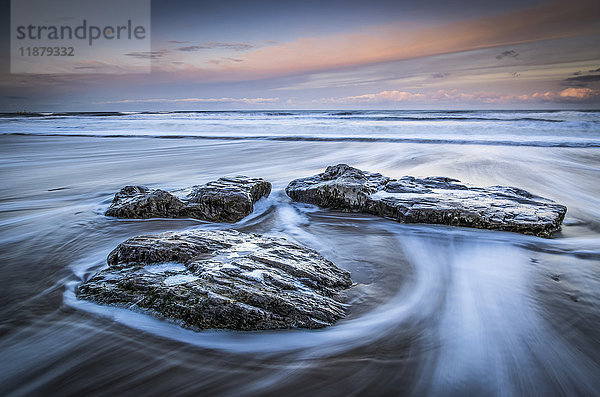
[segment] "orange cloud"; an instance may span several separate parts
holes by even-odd
[[[423,94],[394,90],[384,91],[374,94],[367,94],[355,96],[350,96],[337,99],[340,103],[369,103],[392,102],[417,101],[424,99],[427,97]],[[335,98],[330,100],[330,102],[335,103],[336,99]]]
[[[492,104],[501,103],[558,101],[563,100],[587,100],[599,95],[600,91],[587,88],[569,88],[558,92],[549,92],[517,95],[508,95],[491,92],[484,92],[466,93],[455,90],[441,90],[431,93],[415,93],[393,90],[383,91],[378,93],[336,98],[329,98],[313,101],[317,103],[349,104],[366,103],[390,103],[421,102],[426,101],[430,103],[451,101],[458,103],[463,102]]]
[[[244,54],[235,54],[240,63],[212,64],[204,63],[203,67],[196,66],[195,72],[202,76],[210,75],[212,81],[271,77],[374,63],[415,58],[434,55],[567,37],[600,33],[600,26],[597,22],[600,11],[600,2],[593,0],[559,1],[558,2],[499,16],[435,26],[400,26],[396,24],[369,28],[354,34],[341,34],[318,37],[301,38],[295,41],[257,49]]]
[[[587,88],[567,88],[559,93],[560,98],[575,99],[580,99],[582,100],[589,99],[599,94],[598,90]]]

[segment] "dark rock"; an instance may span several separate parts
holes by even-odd
[[[267,197],[271,190],[271,184],[259,178],[250,178],[241,176],[223,178],[213,181],[201,186],[195,186],[170,192],[158,189],[152,189],[142,186],[127,186],[122,189],[115,196],[105,215],[122,218],[189,217],[216,222],[237,222],[252,212],[254,203],[263,197]]]
[[[553,232],[559,229],[566,212],[566,207],[518,188],[502,186],[494,186],[485,188],[473,187],[462,184],[458,180],[444,177],[431,177],[419,179],[409,176],[405,176],[399,179],[391,179],[380,174],[362,171],[344,164],[328,167],[325,172],[314,176],[294,180],[286,187],[286,193],[294,200],[333,209],[354,212],[360,212],[382,216],[406,223],[428,223],[509,231],[547,237]]]
[[[169,217],[178,216],[186,205],[184,202],[172,194],[160,189],[150,189],[144,186],[126,186],[119,191],[115,196],[105,215],[123,218],[139,218],[162,217]]]
[[[338,297],[339,292],[351,286],[350,273],[340,269],[314,251],[294,244],[282,238],[273,238],[233,231],[203,231],[193,230],[135,237],[125,241],[108,255],[108,268],[99,272],[77,289],[78,298],[96,302],[146,310],[152,314],[175,321],[184,326],[196,329],[222,328],[242,330],[272,329],[293,327],[320,328],[332,324],[345,315],[345,306]]]

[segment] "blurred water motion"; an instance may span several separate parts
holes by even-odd
[[[41,115],[37,117],[5,117],[0,123],[0,169],[5,187],[0,193],[1,288],[0,325],[0,389],[3,394],[142,394],[147,395],[216,394],[339,395],[366,394],[463,395],[597,395],[600,388],[600,168],[598,114],[564,112],[543,114],[469,113],[458,121],[455,114],[435,114],[435,120],[414,120],[407,113],[332,115],[321,112],[300,112],[279,116],[230,112],[226,114]],[[140,313],[76,301],[73,287],[104,266],[107,253],[121,241],[138,234],[193,228],[228,229],[282,236],[315,249],[351,273],[355,282],[348,318],[322,331],[290,330],[262,332],[190,331]],[[390,176],[446,175],[476,185],[515,185],[569,206],[563,229],[552,240],[507,233],[438,226],[404,225],[368,215],[339,213],[289,201],[283,190],[289,180],[323,171],[326,166],[343,162]],[[213,224],[188,219],[118,220],[102,216],[114,193],[127,183],[169,188],[199,184],[230,173],[264,177],[275,184],[271,197],[258,203],[255,213],[235,225]],[[148,137],[100,137],[126,132],[136,135],[216,135],[321,136],[395,138],[396,142],[216,139],[155,139]],[[443,137],[447,144],[400,143],[405,138],[423,141]]]

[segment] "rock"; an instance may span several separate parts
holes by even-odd
[[[345,315],[345,306],[339,299],[338,293],[351,286],[350,274],[334,265],[314,251],[294,244],[282,238],[274,238],[231,231],[207,231],[193,230],[135,237],[121,243],[107,258],[108,268],[98,273],[77,288],[77,297],[95,302],[145,310],[152,314],[178,322],[182,326],[198,329],[222,328],[240,330],[274,329],[291,327],[318,328],[330,325]]]
[[[144,186],[126,186],[119,191],[115,196],[105,215],[123,218],[140,218],[163,217],[172,217],[179,216],[186,205],[183,201],[172,194],[160,189],[150,189]]]
[[[150,218],[161,217],[165,218],[188,217],[216,222],[237,222],[252,212],[254,203],[263,197],[268,197],[271,190],[271,184],[260,178],[250,178],[242,176],[224,177],[201,186],[195,186],[170,192],[159,189],[150,189],[144,186],[127,186],[121,189],[115,196],[105,215],[123,218]]]
[[[428,223],[508,231],[547,237],[553,232],[559,229],[566,212],[566,207],[518,188],[502,186],[493,186],[485,188],[473,187],[462,184],[458,180],[445,177],[431,177],[419,179],[411,176],[405,176],[399,179],[391,179],[380,174],[362,171],[344,164],[328,167],[325,172],[314,176],[294,180],[286,187],[286,193],[294,200],[333,209],[351,212],[360,212],[377,215],[407,223]]]

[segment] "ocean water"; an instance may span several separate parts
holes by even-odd
[[[246,112],[156,112],[0,114],[0,173],[4,187],[0,193],[0,394],[5,395],[284,395],[486,395],[509,396],[600,395],[600,111],[481,111],[477,112],[349,111]],[[281,236],[312,248],[351,273],[356,284],[347,318],[322,330],[286,330],[262,332],[214,331],[194,332],[134,311],[77,301],[74,288],[104,266],[107,254],[120,242],[135,235],[193,228],[227,229]],[[283,192],[289,180],[322,172],[327,165],[343,163],[390,176],[449,176],[474,185],[514,185],[554,200],[569,207],[562,230],[549,239],[502,232],[429,225],[405,225],[369,215],[341,213],[291,201]],[[262,177],[274,183],[271,196],[258,202],[254,214],[235,224],[214,224],[191,219],[120,220],[102,216],[116,192],[127,183],[168,189],[183,187],[234,174]]]
[[[300,111],[284,112],[264,111],[260,112],[248,111],[224,112],[170,112],[56,113],[0,114],[0,133],[113,137],[138,137],[215,139],[250,139],[290,141],[346,141],[371,142],[510,145],[552,147],[600,147],[598,132],[600,120],[600,112],[560,111],[489,111],[485,112],[461,111]]]

